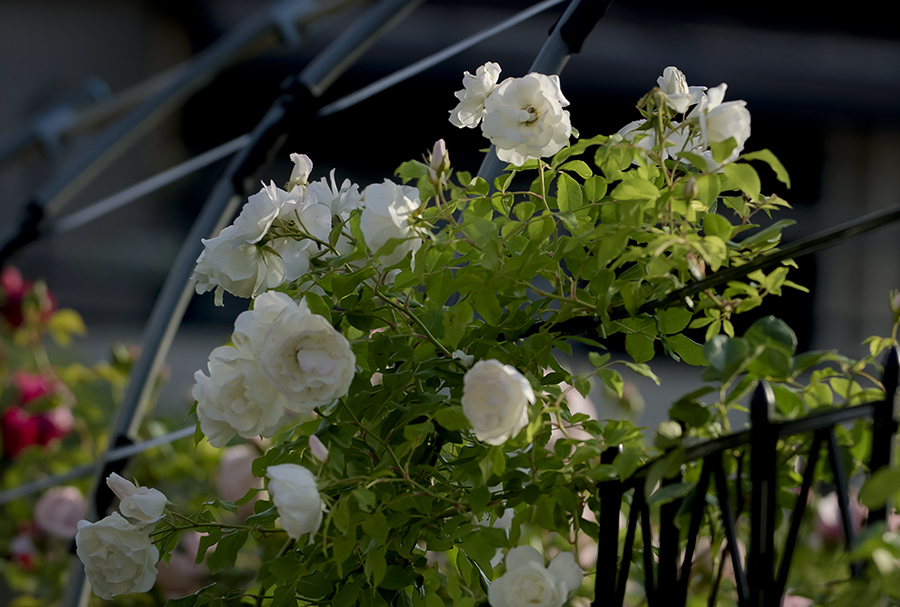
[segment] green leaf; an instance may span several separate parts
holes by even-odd
[[[746,160],[759,160],[768,164],[775,173],[777,178],[790,189],[790,179],[788,173],[783,165],[771,151],[767,149],[756,151],[741,155]]]
[[[304,296],[306,303],[309,308],[310,312],[323,316],[330,323],[332,322],[331,315],[331,311],[332,307],[330,303],[325,301],[322,296],[319,295],[308,290]]]
[[[479,291],[473,295],[473,301],[475,306],[475,310],[485,321],[488,325],[495,326],[499,326],[503,313],[503,311],[494,292],[490,291]]]
[[[380,512],[376,512],[373,516],[363,519],[362,524],[363,529],[377,544],[385,544],[387,540],[388,534],[391,528],[384,514]]]
[[[633,333],[627,335],[625,341],[626,351],[636,363],[643,363],[652,359],[654,355],[654,340],[644,335]]]
[[[615,199],[620,200],[656,200],[660,195],[659,189],[647,180],[635,177],[620,182],[610,195]]]
[[[434,416],[435,421],[443,427],[451,431],[456,431],[469,428],[471,424],[460,406],[453,405],[451,406],[444,406],[435,411]]]
[[[648,505],[661,504],[667,503],[684,497],[690,493],[694,486],[694,484],[680,482],[662,486],[648,498]]]
[[[685,363],[695,366],[706,366],[709,364],[704,354],[703,346],[694,342],[683,334],[678,334],[667,337],[669,345],[675,353],[679,355]]]
[[[577,209],[582,206],[583,201],[582,194],[582,188],[573,178],[563,172],[559,175],[558,182],[557,201],[560,211],[564,212]]]
[[[559,171],[571,171],[576,173],[583,179],[589,179],[593,174],[589,166],[584,161],[578,160],[572,160],[559,167]]]
[[[729,139],[723,142],[710,142],[709,145],[713,158],[717,163],[721,163],[725,161],[729,158],[736,147],[737,143],[733,136],[729,138]]]
[[[249,531],[244,529],[224,536],[219,539],[216,545],[216,549],[206,560],[207,565],[211,573],[234,566],[239,551],[243,546],[249,536]]]
[[[723,170],[730,183],[739,189],[752,199],[754,200],[758,198],[760,190],[760,181],[758,175],[753,167],[748,164],[740,163],[731,163],[724,166]]]
[[[597,176],[593,176],[586,180],[584,186],[584,192],[586,197],[589,202],[596,202],[603,198],[606,194],[608,187],[607,181],[603,177]]]
[[[761,345],[779,350],[791,357],[796,351],[797,345],[797,337],[787,324],[773,316],[769,315],[754,322],[745,333],[743,337],[753,346]]]
[[[773,243],[779,241],[781,236],[781,231],[785,228],[795,224],[794,220],[783,219],[778,221],[754,234],[744,239],[740,242],[741,247],[746,248],[751,248],[766,243]]]
[[[864,505],[871,509],[883,508],[888,500],[900,491],[900,469],[892,467],[888,467],[879,470],[872,474],[865,482],[859,492],[859,501]]]
[[[641,454],[638,449],[626,448],[616,456],[612,464],[618,472],[620,479],[626,479],[634,473],[640,465]]]
[[[211,589],[215,588],[216,582],[215,582],[201,588],[192,594],[182,597],[174,599],[170,599],[165,603],[165,607],[192,607],[208,597],[206,595],[212,594]]]
[[[623,361],[626,367],[638,374],[649,379],[653,380],[656,385],[660,385],[660,380],[652,371],[648,365],[633,363],[627,361]]]
[[[607,354],[602,355],[597,352],[591,351],[588,355],[590,361],[592,365],[596,367],[600,367],[604,365],[610,359],[611,355],[607,353]]]
[[[351,493],[356,499],[361,509],[366,512],[371,512],[376,506],[376,494],[370,490],[363,487],[354,488]]]
[[[704,426],[710,420],[712,416],[710,412],[703,404],[693,400],[686,400],[682,399],[673,404],[669,411],[669,417],[674,420],[681,421],[689,426],[697,428]]]
[[[713,213],[707,213],[703,219],[703,229],[705,234],[709,236],[716,236],[720,238],[724,241],[728,241],[731,237],[733,229],[732,224],[723,216]]]
[[[491,498],[491,494],[488,488],[484,486],[477,486],[469,493],[469,505],[473,513],[477,516],[481,516]]]

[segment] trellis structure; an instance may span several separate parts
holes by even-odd
[[[159,441],[132,446],[142,404],[147,399],[155,371],[161,366],[194,288],[189,276],[201,249],[201,238],[213,236],[231,219],[245,194],[244,179],[265,164],[268,153],[297,119],[339,111],[422,70],[537,12],[561,4],[564,0],[545,0],[497,27],[473,37],[322,109],[317,99],[364,48],[422,0],[381,0],[296,77],[289,78],[268,113],[253,132],[225,146],[208,161],[237,152],[208,198],[175,261],[141,338],[143,355],[135,367],[111,434],[112,442],[103,460],[78,472],[95,474],[94,519],[106,512],[114,497],[102,481],[111,471],[122,471],[132,454]],[[736,550],[731,550],[741,607],[774,605],[784,593],[792,548],[822,446],[826,448],[833,472],[848,546],[852,541],[846,480],[834,431],[834,425],[863,416],[876,421],[871,469],[887,466],[896,424],[893,419],[893,397],[897,384],[898,354],[894,349],[886,365],[884,381],[888,395],[885,400],[782,423],[771,419],[771,392],[761,383],[751,406],[752,429],[686,449],[685,461],[702,461],[702,471],[693,495],[701,497],[714,487],[730,547],[738,543],[722,458],[728,451],[745,448],[753,455],[750,566],[745,575]],[[28,204],[19,230],[0,246],[0,263],[40,236],[52,234],[63,222],[50,222],[69,198],[154,120],[178,103],[252,39],[273,27],[292,40],[293,22],[313,15],[307,2],[284,0],[201,56],[121,122],[114,125],[86,152],[41,189]],[[608,481],[597,487],[601,497],[599,552],[597,571],[598,605],[608,604],[608,588],[615,588],[616,604],[622,604],[634,549],[637,525],[641,523],[648,604],[684,605],[697,532],[704,516],[705,499],[694,499],[689,532],[683,541],[674,525],[660,526],[659,565],[654,565],[650,511],[644,495],[649,465],[625,481]],[[899,207],[808,238],[744,266],[722,270],[663,299],[645,304],[639,312],[652,312],[762,268],[827,247],[900,219]],[[774,543],[774,458],[778,437],[812,431],[813,437],[797,511],[792,519],[787,545],[776,575]],[[531,67],[534,72],[559,73],[604,13],[610,1],[571,0]],[[83,570],[76,559],[72,568],[72,582],[65,605],[74,607],[84,595]],[[634,493],[623,552],[620,557],[618,517],[625,494]],[[490,183],[503,167],[490,151],[478,174]],[[574,333],[591,325],[594,319],[572,319],[559,328]],[[661,520],[671,520],[683,502],[677,500],[661,506]],[[870,521],[885,519],[884,509],[870,513]],[[685,556],[679,572],[678,555],[684,542]],[[183,429],[170,436],[173,440],[186,434]],[[13,497],[0,494],[0,503]]]

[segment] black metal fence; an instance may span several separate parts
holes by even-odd
[[[835,427],[860,418],[872,420],[872,446],[869,465],[870,473],[889,465],[894,436],[897,430],[893,407],[900,369],[900,349],[891,348],[885,360],[882,380],[886,396],[881,401],[819,412],[797,419],[781,421],[773,420],[774,398],[770,386],[761,380],[750,402],[751,428],[686,448],[682,463],[700,465],[700,478],[687,496],[662,504],[654,515],[646,497],[650,470],[655,462],[648,463],[628,479],[605,481],[597,485],[600,501],[595,607],[624,604],[626,584],[637,553],[635,549],[637,526],[641,526],[640,548],[647,606],[685,607],[697,539],[704,519],[720,521],[734,572],[739,607],[779,607],[784,597],[794,551],[820,455],[824,447],[838,500],[845,547],[852,548],[854,539],[847,474]],[[776,463],[779,439],[804,433],[812,435],[801,483],[779,560],[776,548]],[[742,560],[736,520],[745,513],[749,501],[749,549]],[[619,517],[625,498],[630,496],[630,511],[621,555]],[[737,454],[741,461],[733,478],[726,475],[722,461]],[[686,507],[690,512],[689,526],[684,533],[673,523],[675,516]],[[869,511],[868,524],[886,520],[887,512],[884,507]],[[749,459],[750,499],[742,491],[743,467]],[[683,470],[662,481],[661,485],[683,482]],[[719,514],[711,513],[707,493],[714,492]],[[863,570],[859,563],[850,564],[850,576],[859,577]],[[604,463],[611,463],[619,451],[611,448],[603,456]],[[713,585],[708,605],[716,605],[718,586]],[[658,539],[653,545],[655,525]]]

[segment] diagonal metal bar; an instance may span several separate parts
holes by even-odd
[[[544,0],[497,24],[464,39],[442,50],[372,83],[321,108],[318,113],[319,116],[327,116],[353,106],[450,58],[544,11],[565,1],[566,0]]]
[[[265,34],[283,29],[285,19],[289,18],[293,22],[307,22],[318,17],[324,8],[310,0],[279,0],[276,3],[261,11],[199,53],[181,69],[158,91],[151,95],[129,114],[108,128],[83,151],[64,164],[52,178],[35,192],[26,206],[22,220],[0,247],[0,265],[4,264],[12,254],[37,238],[46,218],[55,216],[76,195],[114,160],[180,105],[183,100],[206,84],[214,74],[236,58],[252,43]]]
[[[616,600],[616,605],[622,605],[624,602],[627,582],[633,555],[633,548],[640,510],[637,506],[637,489],[635,491],[629,515],[628,523],[622,557],[621,564],[618,571],[618,577],[615,588]],[[606,601],[601,599],[602,594],[599,591],[599,589],[595,589],[595,600],[594,605],[597,607],[601,604],[605,605]]]
[[[694,491],[694,496],[691,511],[691,515],[684,556],[680,571],[680,577],[678,581],[680,588],[678,593],[677,604],[681,606],[685,604],[690,582],[693,557],[696,544],[705,511],[706,499],[709,483],[711,467],[707,460],[703,460],[700,477]]]
[[[885,388],[885,400],[874,404],[872,435],[873,442],[869,465],[870,471],[874,472],[891,464],[891,454],[893,447],[893,439],[897,429],[897,422],[894,417],[894,408],[900,370],[900,350],[896,347],[892,347],[885,358],[882,382]],[[887,520],[887,505],[880,508],[869,510],[868,523]]]
[[[717,495],[724,529],[729,552],[731,557],[738,597],[738,607],[748,607],[750,598],[749,587],[745,571],[741,563],[737,538],[735,519],[731,506],[726,479],[722,465],[721,453],[709,459],[713,467],[712,472],[715,478]]]
[[[827,440],[829,459],[833,474],[846,548],[850,551],[853,547],[855,534],[849,504],[849,487],[840,445],[837,439],[834,426],[828,429]],[[862,574],[862,564],[858,562],[851,562],[850,567],[852,577],[859,578]]]
[[[791,519],[789,531],[784,543],[781,561],[779,565],[775,589],[775,596],[783,598],[785,591],[793,554],[810,491],[816,466],[818,462],[819,454],[823,443],[826,439],[826,434],[824,430],[818,430],[813,436],[811,449],[808,456],[801,487]]]
[[[638,510],[641,520],[645,590],[646,598],[648,606],[652,607],[657,604],[656,597],[656,577],[654,571],[652,532],[649,507],[645,495],[645,483],[635,487],[634,498],[632,507]]]
[[[0,505],[39,492],[43,490],[87,475],[97,470],[106,464],[128,458],[153,448],[159,447],[192,435],[195,430],[195,426],[189,426],[166,434],[129,445],[116,448],[106,452],[101,458],[93,462],[75,467],[63,473],[47,477],[23,484],[0,493]]]
[[[136,200],[168,185],[194,172],[228,156],[245,147],[251,140],[250,134],[245,134],[164,171],[76,212],[52,222],[43,232],[45,236],[51,236],[76,229],[112,212]]]

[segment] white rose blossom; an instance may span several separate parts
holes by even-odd
[[[743,150],[745,142],[749,138],[751,130],[751,119],[750,114],[746,107],[746,102],[742,100],[723,102],[727,87],[724,83],[711,89],[703,96],[698,105],[687,118],[699,124],[701,141],[704,146],[710,143],[721,143],[733,137],[736,143],[735,153]]]
[[[688,86],[685,75],[679,70],[672,65],[664,69],[663,74],[656,80],[661,91],[666,97],[667,105],[675,110],[679,114],[684,113],[690,106],[699,102],[702,94],[706,87]]]
[[[75,539],[78,557],[84,565],[86,574],[96,595],[107,600],[118,595],[150,591],[156,580],[159,551],[151,542],[149,536],[150,528],[146,526],[139,527],[130,523],[118,513],[114,513],[95,523],[84,520],[78,522]]]
[[[570,104],[561,92],[558,76],[531,73],[521,78],[507,78],[485,99],[485,113],[481,131],[496,147],[498,159],[515,165],[521,165],[530,159],[552,156],[566,145],[572,129],[568,111],[562,109]]]
[[[517,433],[528,424],[528,405],[535,402],[535,395],[527,379],[512,366],[503,364],[496,360],[481,360],[465,373],[462,401],[463,412],[471,423],[476,436],[479,440],[490,445],[500,445]]]
[[[390,253],[379,257],[380,263],[387,267],[397,264],[411,251],[414,256],[423,241],[418,235],[418,231],[408,224],[410,215],[421,206],[418,188],[396,184],[386,179],[383,184],[370,184],[364,191],[365,206],[360,219],[360,228],[369,250],[375,255],[390,239],[404,239]]]
[[[561,553],[545,568],[543,558],[537,550],[530,546],[519,546],[509,550],[506,559],[506,572],[491,583],[488,594],[489,602],[492,607],[562,607],[567,600],[570,593],[579,587],[583,579],[583,570],[576,564],[573,554],[569,552]]]
[[[253,355],[238,348],[223,346],[213,350],[208,363],[209,377],[200,370],[195,372],[195,384],[191,392],[197,403],[197,413],[201,430],[214,447],[222,447],[236,434],[246,438],[258,436],[271,436],[278,428],[287,403],[283,395],[263,376]]]
[[[475,76],[466,71],[463,78],[464,89],[453,93],[461,101],[450,113],[450,122],[455,126],[461,128],[465,127],[474,128],[480,123],[485,113],[485,100],[496,87],[501,69],[498,63],[488,62],[477,68]]]
[[[312,196],[320,204],[329,208],[332,214],[346,219],[350,212],[362,206],[361,197],[357,185],[346,178],[338,189],[335,178],[335,172],[333,168],[330,173],[330,183],[324,177],[318,181],[310,183],[307,188],[307,196]]]
[[[108,486],[120,500],[119,511],[125,516],[136,520],[144,524],[154,523],[163,517],[168,500],[166,496],[156,488],[138,487],[133,483],[115,473],[111,473],[106,482]]]
[[[226,227],[214,238],[201,240],[205,248],[198,259],[193,276],[197,281],[196,291],[199,295],[215,288],[215,305],[223,305],[223,294],[226,290],[233,295],[246,298],[253,297],[266,290],[277,287],[285,281],[285,263],[281,257],[256,245],[264,238],[276,219],[285,212],[285,206],[291,209],[297,204],[291,194],[271,184],[249,197],[240,214],[232,225]]]
[[[311,541],[321,524],[325,507],[318,491],[315,477],[306,467],[287,463],[268,467],[266,475],[269,479],[268,490],[279,514],[282,526],[291,538],[296,539],[309,532]]]
[[[297,304],[286,305],[272,321],[259,348],[259,368],[262,374],[284,397],[284,407],[297,413],[310,414],[316,407],[328,405],[347,393],[355,372],[355,357],[347,339],[333,327],[329,321],[320,315],[311,313],[304,300]]]

